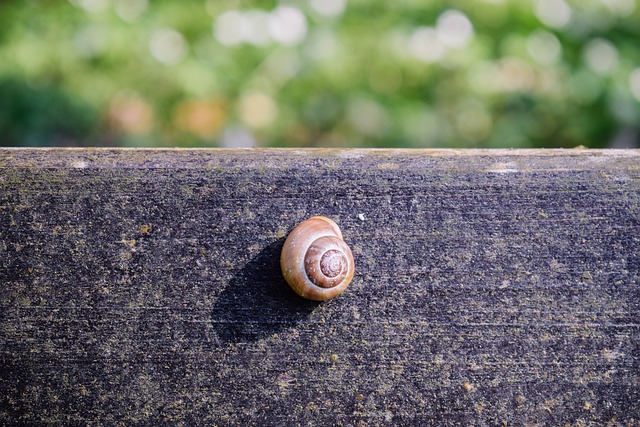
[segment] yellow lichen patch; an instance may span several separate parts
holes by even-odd
[[[593,281],[593,277],[589,271],[585,271],[582,275],[582,278],[587,281]]]
[[[145,224],[140,227],[139,230],[140,233],[145,235],[150,233],[152,229],[150,225]]]
[[[243,215],[241,215],[250,220],[251,220],[255,219],[255,215],[247,206],[244,210]]]
[[[78,387],[79,391],[81,396],[85,397],[89,395],[89,391],[84,385],[80,384]]]
[[[135,246],[136,242],[136,240],[134,239],[128,240],[123,238],[120,242],[122,244],[126,246],[133,247]]]
[[[395,170],[399,169],[399,168],[398,164],[394,163],[380,163],[382,164],[378,164],[377,167],[378,169],[387,170]]]
[[[474,388],[474,387],[471,383],[467,382],[465,382],[462,387],[467,392],[471,392]]]
[[[269,233],[269,237],[276,239],[280,239],[286,236],[288,231],[287,229],[282,226],[280,226],[276,231],[270,232]]]

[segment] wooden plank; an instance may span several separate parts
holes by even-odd
[[[151,424],[256,425],[640,425],[640,151],[580,150],[203,150],[1,149],[0,162],[0,424],[113,425]],[[278,266],[279,249],[291,227],[314,214],[335,219],[356,257],[356,276],[344,295],[323,304],[301,300],[283,283]]]

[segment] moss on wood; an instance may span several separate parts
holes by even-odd
[[[107,425],[157,424],[212,425],[524,425],[637,424],[640,419],[640,373],[638,366],[640,279],[638,219],[640,214],[640,152],[583,150],[471,151],[447,150],[133,150],[90,149],[8,150],[0,151],[0,424]],[[344,295],[322,304],[300,300],[282,281],[278,265],[279,250],[289,229],[314,214],[336,219],[356,257],[356,277]]]

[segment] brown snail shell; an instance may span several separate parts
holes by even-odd
[[[324,217],[316,216],[304,221],[296,226],[287,237],[282,250],[280,262],[283,276],[291,288],[299,295],[305,298],[318,301],[328,300],[342,293],[353,278],[355,268],[352,252],[343,240],[341,231],[334,221]]]

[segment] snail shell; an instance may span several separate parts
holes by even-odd
[[[281,267],[284,278],[293,290],[299,295],[305,298],[318,301],[328,300],[342,293],[353,278],[355,268],[352,252],[343,239],[339,228],[332,220],[320,216],[316,216],[302,222],[293,229],[285,241],[281,255]]]

